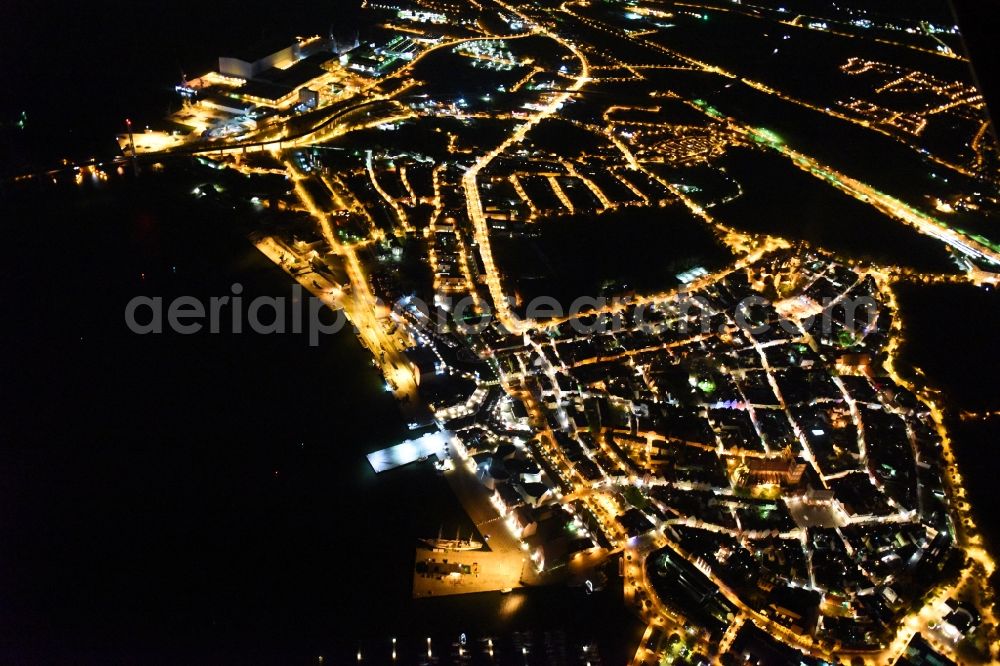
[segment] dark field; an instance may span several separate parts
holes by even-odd
[[[494,249],[501,271],[507,275],[525,302],[537,296],[552,296],[566,307],[577,297],[621,294],[625,292],[652,293],[678,285],[676,274],[699,265],[711,270],[722,266],[732,258],[728,250],[717,241],[708,227],[692,218],[686,209],[676,205],[665,208],[644,210],[625,209],[596,216],[572,216],[539,222],[535,228],[539,235],[531,238],[493,238]]]
[[[933,272],[952,272],[956,270],[942,244],[884,216],[871,207],[844,194],[796,167],[787,159],[775,153],[739,149],[730,151],[719,163],[743,186],[744,195],[713,210],[721,220],[738,228],[777,235],[793,240],[805,240],[846,257],[888,265],[900,265]]]
[[[897,289],[904,329],[905,341],[901,349],[904,360],[923,371],[922,381],[943,391],[947,400],[954,408],[975,411],[997,409],[1000,405],[1000,384],[996,380],[996,370],[1000,365],[1000,351],[996,344],[996,335],[1000,327],[1000,292],[966,285],[938,285],[902,284]]]

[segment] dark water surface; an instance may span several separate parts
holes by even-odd
[[[216,67],[218,56],[240,54],[259,45],[302,35],[335,33],[353,35],[361,21],[360,0],[284,0],[278,3],[255,0],[172,0],[168,3],[154,0],[93,0],[76,4],[55,0],[10,0],[0,4],[0,56],[7,65],[0,72],[0,173],[20,171],[64,157],[107,157],[116,151],[114,135],[124,131],[124,118],[131,118],[137,128],[160,121],[169,111],[178,109],[179,99],[173,90],[183,75],[198,76]],[[11,127],[22,111],[27,112],[26,129],[17,131]]]
[[[444,480],[425,464],[375,476],[363,455],[408,436],[397,406],[349,329],[310,348],[306,336],[244,334],[135,336],[124,326],[123,305],[137,294],[209,297],[229,294],[234,281],[243,284],[245,302],[259,295],[290,296],[291,280],[249,245],[238,214],[184,193],[189,184],[169,171],[165,174],[116,178],[99,188],[47,187],[28,197],[7,197],[0,203],[9,252],[3,267],[0,381],[0,522],[4,533],[0,546],[0,662],[39,663],[49,657],[76,663],[226,662],[305,663],[321,653],[341,664],[361,645],[385,652],[393,635],[414,658],[428,634],[444,645],[464,631],[471,637],[496,636],[498,647],[518,630],[531,629],[538,642],[546,631],[600,643],[606,656],[623,658],[634,629],[621,602],[620,588],[591,596],[567,588],[414,602],[410,598],[414,538],[471,526]]]

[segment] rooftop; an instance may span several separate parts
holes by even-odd
[[[451,433],[447,431],[429,433],[415,439],[407,440],[397,445],[368,454],[367,457],[375,472],[379,473],[409,464],[415,461],[434,455],[441,459],[445,456],[447,449],[447,443]]]

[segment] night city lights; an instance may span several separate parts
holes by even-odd
[[[999,467],[1000,179],[997,138],[963,23],[948,2],[757,0],[364,0],[357,8],[325,3],[187,3],[63,9],[53,34],[37,8],[0,9],[12,69],[0,115],[0,214],[8,231],[0,531],[0,663],[142,664],[895,665],[1000,664],[997,471]]]

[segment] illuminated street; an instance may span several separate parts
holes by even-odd
[[[83,159],[16,175],[13,186],[97,193],[117,183],[177,176],[184,203],[212,218],[239,220],[237,231],[345,335],[328,342],[314,329],[306,343],[325,359],[336,345],[361,345],[363,378],[323,377],[329,392],[305,390],[298,412],[268,415],[283,424],[319,423],[337,462],[370,484],[346,502],[303,491],[300,497],[335,515],[357,513],[369,531],[351,535],[336,521],[312,520],[360,553],[350,564],[327,563],[343,579],[412,581],[408,602],[470,625],[447,640],[420,635],[405,657],[394,627],[370,627],[341,641],[357,663],[615,664],[605,638],[560,633],[573,617],[550,617],[554,631],[517,625],[521,605],[559,589],[580,609],[612,599],[639,634],[613,638],[634,666],[658,664],[986,664],[1000,661],[995,589],[995,517],[975,510],[969,432],[990,432],[999,414],[980,313],[962,303],[988,303],[1000,281],[1000,159],[987,110],[951,14],[903,6],[870,11],[861,3],[542,0],[535,2],[416,0],[398,5],[365,1],[356,28],[316,32],[221,54],[209,71],[182,75],[168,117],[123,122],[112,159]],[[327,416],[372,386],[400,416],[406,436],[387,443],[385,417]],[[136,294],[175,284],[176,264],[135,258]],[[158,217],[137,205],[135,238],[154,246]],[[267,457],[267,482],[284,483],[293,453]],[[311,369],[306,362],[263,391],[293,391]],[[391,552],[413,558],[369,569],[365,557]],[[436,522],[440,532],[407,539],[397,533]],[[391,492],[394,500],[369,508],[365,493]],[[327,484],[325,462],[300,466]],[[440,492],[457,507],[458,519],[441,509]],[[397,603],[374,590],[365,605]],[[215,610],[195,620],[214,631]],[[511,622],[494,633],[484,617]]]

